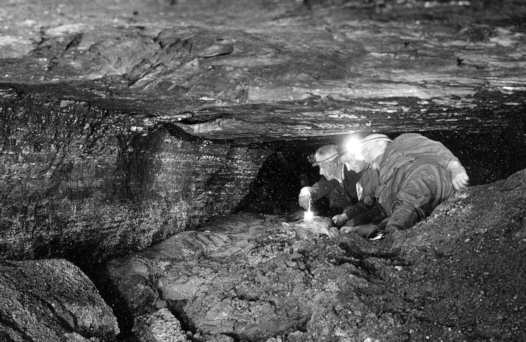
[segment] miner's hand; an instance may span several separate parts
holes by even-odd
[[[346,223],[348,220],[349,219],[346,213],[341,213],[343,214],[336,215],[332,217],[332,222],[333,222],[335,226],[339,227]]]
[[[454,189],[458,191],[463,189],[467,187],[469,179],[469,177],[464,167],[457,161],[453,161],[449,163],[448,168],[451,173],[451,177]]]
[[[328,230],[328,234],[326,235],[330,238],[337,238],[335,237],[339,236],[339,230],[335,227],[331,227]]]
[[[311,201],[311,192],[312,188],[310,187],[303,187],[300,192],[299,194],[298,201],[299,205],[306,210],[309,208],[309,205]]]
[[[343,226],[340,230],[341,233],[345,234],[353,232],[365,238],[369,238],[370,237],[379,230],[378,226],[374,224],[363,224],[365,225],[349,226]]]

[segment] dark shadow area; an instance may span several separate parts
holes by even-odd
[[[477,185],[490,183],[502,179],[506,178],[515,172],[520,170],[526,168],[526,141],[523,136],[524,132],[524,124],[517,121],[517,125],[501,132],[495,132],[476,134],[470,134],[442,132],[426,132],[425,135],[432,139],[440,141],[454,153],[458,157],[465,167],[470,177],[470,185]]]
[[[320,179],[319,168],[312,166],[308,159],[315,151],[320,146],[338,142],[327,140],[314,143],[309,141],[298,141],[282,142],[273,146],[274,152],[266,160],[263,164],[255,180],[251,185],[249,194],[242,200],[237,209],[240,211],[245,211],[272,214],[285,214],[300,209],[297,203],[297,197],[300,190],[303,186],[311,185]]]

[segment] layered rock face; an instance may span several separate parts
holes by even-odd
[[[364,130],[399,132],[416,131],[449,131],[488,132],[505,129],[524,110],[526,77],[524,70],[526,36],[519,24],[526,11],[520,1],[508,0],[493,3],[483,0],[461,1],[359,1],[233,0],[225,2],[204,1],[116,0],[86,2],[75,0],[64,3],[52,0],[43,4],[30,1],[9,1],[0,13],[0,19],[4,24],[0,29],[0,82],[10,83],[70,86],[78,92],[72,96],[82,100],[92,98],[129,107],[152,116],[143,125],[167,121],[193,135],[210,138],[262,140],[269,139],[291,139],[342,134]]]
[[[123,301],[118,306],[129,315],[128,322],[135,318],[134,332],[139,336],[145,336],[145,322],[173,321],[176,317],[190,340],[199,341],[371,341],[430,340],[434,341],[493,340],[519,341],[526,338],[526,297],[524,289],[526,271],[524,263],[526,240],[526,171],[521,171],[502,181],[472,188],[437,207],[429,218],[406,231],[401,255],[395,259],[357,258],[345,254],[338,246],[340,236],[333,239],[318,236],[301,224],[285,223],[277,216],[258,216],[241,214],[210,222],[198,231],[182,232],[142,252],[111,261],[107,265],[108,278]],[[170,341],[159,334],[155,341]]]
[[[484,1],[461,2],[393,1],[260,1],[234,0],[226,2],[191,1],[72,1],[65,3],[53,0],[48,2],[8,1],[0,12],[0,191],[0,258],[10,258],[87,253],[99,257],[128,248],[142,248],[166,236],[235,207],[267,152],[249,144],[262,144],[272,140],[295,141],[333,136],[334,143],[351,131],[378,131],[389,133],[424,131],[499,135],[508,141],[504,148],[517,149],[513,171],[526,167],[524,120],[526,76],[524,72],[526,37],[516,19],[525,15],[524,5],[512,0],[501,1],[498,6]]]
[[[1,105],[0,182],[0,257],[7,258],[55,255],[66,255],[76,258],[98,258],[127,249],[141,248],[172,234],[199,223],[210,216],[227,212],[235,207],[245,194],[266,155],[265,150],[184,137],[176,130],[160,127],[147,131],[138,132],[132,115],[83,102],[57,101],[48,97],[9,88],[9,96]]]
[[[0,340],[16,342],[26,341],[39,342],[48,342],[52,341],[61,342],[114,341],[119,331],[116,319],[110,307],[103,301],[93,283],[74,265],[64,260],[57,259],[34,261],[4,262],[0,263]]]

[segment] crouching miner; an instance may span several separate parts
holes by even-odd
[[[340,156],[338,145],[325,145],[317,149],[314,155],[313,166],[319,166],[320,180],[311,186],[306,186],[301,189],[298,198],[299,205],[306,210],[314,207],[317,201],[323,198],[327,198],[329,202],[330,213],[333,222],[336,226],[340,226],[346,223],[356,212],[360,212],[362,208],[358,203],[358,197],[356,191],[356,184],[361,174],[350,169],[346,170]]]
[[[358,243],[350,237],[340,245],[351,254],[384,256],[395,255],[399,252],[401,230],[407,229],[423,218],[427,217],[438,204],[450,197],[453,193],[466,187],[469,179],[465,170],[453,153],[442,144],[418,134],[409,133],[401,135],[392,141],[386,136],[382,134],[372,134],[362,138],[351,138],[346,145],[341,159],[347,169],[359,173],[366,169],[371,169],[379,173],[374,191],[374,195],[384,212],[386,218],[383,222],[386,236],[383,242],[378,245]]]

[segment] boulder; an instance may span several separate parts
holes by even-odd
[[[185,334],[181,329],[180,323],[167,308],[162,308],[152,314],[148,314],[138,317],[135,325],[136,335],[141,342],[189,342]]]
[[[61,259],[43,259],[30,261],[4,261],[0,263],[0,340],[8,342],[19,342],[23,341],[40,342],[56,341],[61,342],[114,341],[119,331],[117,320],[109,306],[103,301],[94,285],[86,275],[71,263]]]

